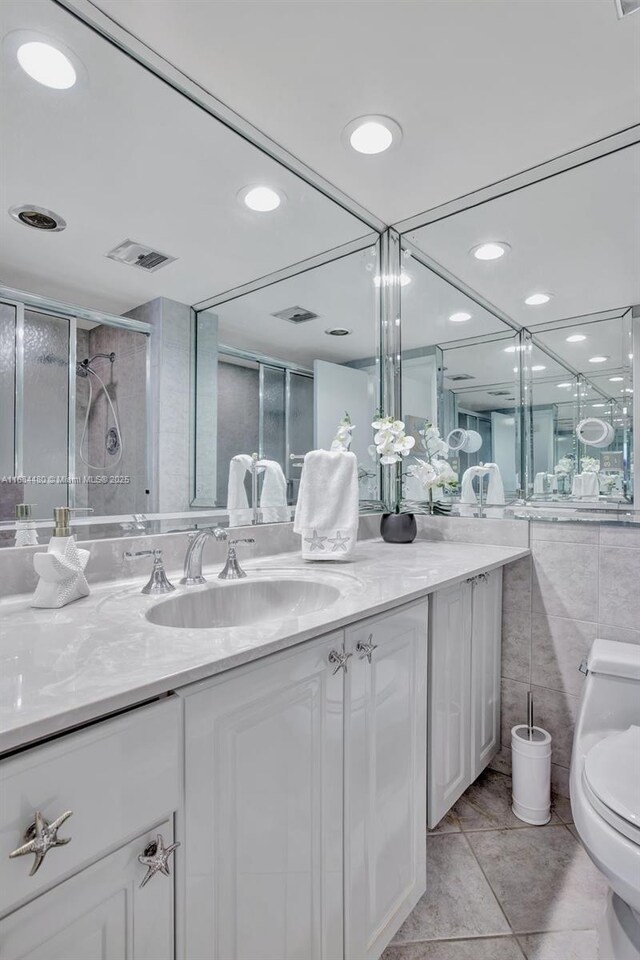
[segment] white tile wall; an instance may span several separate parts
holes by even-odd
[[[640,644],[640,529],[592,524],[531,522],[530,527],[531,556],[505,567],[503,592],[502,723],[502,752],[493,764],[496,769],[508,770],[510,763],[510,728],[526,718],[526,691],[531,687],[534,697],[536,721],[550,732],[553,738],[552,780],[556,791],[568,796],[568,775],[574,726],[584,677],[577,668],[596,636]]]

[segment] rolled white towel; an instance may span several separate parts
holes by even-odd
[[[293,529],[302,539],[302,558],[308,560],[348,560],[354,555],[357,541],[359,514],[358,472],[356,454],[349,452],[333,452],[322,450],[315,450],[306,454],[301,475]]]

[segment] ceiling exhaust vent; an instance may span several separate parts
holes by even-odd
[[[510,395],[510,391],[508,390],[498,390],[496,391],[488,391],[488,395],[497,397],[502,396],[508,397]]]
[[[167,255],[142,244],[127,239],[110,251],[106,256],[111,259],[150,272],[154,272],[164,266],[178,258]]]
[[[471,375],[465,374],[459,374],[455,375],[451,375],[447,376],[448,380],[455,382],[465,381],[475,379],[475,377]]]
[[[299,306],[295,306],[272,314],[276,318],[284,320],[294,324],[298,324],[307,322],[318,317],[318,315],[312,311]]]

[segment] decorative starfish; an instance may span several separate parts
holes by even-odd
[[[58,838],[57,833],[60,826],[72,815],[72,811],[67,811],[50,823],[44,818],[41,812],[37,811],[35,815],[35,822],[27,829],[25,837],[28,841],[9,854],[10,859],[33,853],[35,858],[28,876],[33,876],[39,869],[49,849],[68,844],[72,838]]]
[[[345,536],[341,536],[339,531],[336,531],[336,538],[328,538],[330,543],[334,545],[332,548],[332,552],[342,551],[346,552],[348,548],[346,545],[352,537]]]
[[[310,551],[312,552],[317,549],[318,550],[324,551],[325,549],[324,543],[328,538],[324,536],[319,536],[316,530],[313,530],[313,536],[310,538],[305,538],[305,542],[310,543]]]
[[[181,843],[176,842],[165,848],[163,837],[159,834],[154,844],[153,842],[146,847],[144,853],[138,856],[138,861],[148,868],[147,873],[139,886],[143,888],[156,873],[161,873],[166,876],[170,876],[170,872],[168,864],[168,858]]]

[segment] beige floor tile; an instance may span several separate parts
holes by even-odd
[[[529,933],[558,930],[590,929],[596,925],[605,905],[606,882],[566,826],[549,826],[524,829],[470,833],[466,836],[515,933]]]
[[[515,939],[510,937],[423,942],[400,945],[391,945],[382,955],[381,960],[524,960],[524,956]]]
[[[511,932],[497,901],[463,835],[455,833],[431,836],[427,839],[427,891],[394,939],[393,943],[487,936]]]
[[[600,958],[598,948],[598,939],[595,931],[583,930],[526,935],[518,938],[527,960],[607,960],[607,958]]]
[[[471,785],[452,809],[463,832],[481,830],[526,828],[526,824],[515,816],[512,811],[512,782],[510,776],[491,770],[485,770],[475,783]],[[560,822],[552,809],[552,822]]]

